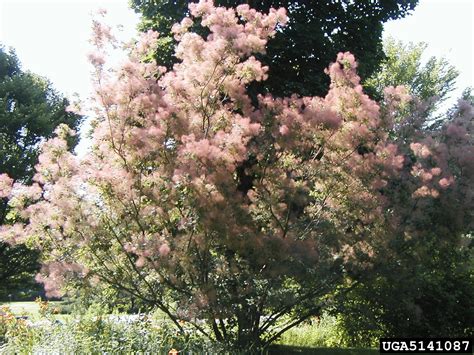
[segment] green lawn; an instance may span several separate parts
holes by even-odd
[[[287,337],[282,338],[280,344],[272,345],[268,351],[268,355],[301,354],[330,355],[353,355],[378,354],[378,350],[362,349],[340,349],[315,346],[319,341],[320,334],[315,333],[313,327],[309,326],[303,327],[290,331]],[[15,315],[20,316],[39,317],[39,305],[35,302],[8,302],[0,304],[2,306],[7,305]],[[51,308],[61,305],[61,302],[50,302],[49,304]],[[66,318],[67,315],[58,315],[54,318]],[[305,346],[294,346],[295,343],[301,345]],[[292,345],[288,345],[288,342],[293,343]]]
[[[32,317],[39,316],[39,306],[36,302],[32,301],[30,302],[5,302],[0,304],[0,306],[8,306],[16,316],[28,316]],[[60,306],[63,302],[54,301],[49,303],[50,310]]]
[[[32,301],[33,302],[12,302],[2,303],[1,306],[8,306],[12,311],[15,315],[23,315],[34,316],[39,315],[39,306],[37,303]]]

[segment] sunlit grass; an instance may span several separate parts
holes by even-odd
[[[18,316],[38,316],[40,315],[39,310],[39,306],[36,302],[32,301],[33,302],[12,302],[2,303],[1,306],[8,306],[12,312],[14,314]]]

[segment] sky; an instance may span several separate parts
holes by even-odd
[[[457,82],[457,89],[453,92],[451,102],[459,97],[464,88],[474,85],[474,0],[421,0],[412,15],[399,20],[391,21],[385,24],[384,37],[390,36],[404,42],[425,42],[429,45],[425,53],[427,58],[433,56],[444,57],[461,72]]]
[[[101,7],[108,10],[107,23],[114,25],[122,25],[121,38],[125,39],[133,37],[139,18],[128,6],[128,0],[0,0],[0,43],[14,48],[22,64],[23,69],[42,75],[50,79],[57,90],[70,98],[75,92],[83,99],[87,98],[91,91],[90,76],[91,68],[86,59],[86,55],[92,49],[88,41],[91,31],[91,15]],[[448,104],[452,104],[466,86],[474,86],[474,26],[473,22],[474,12],[474,0],[421,0],[413,13],[403,19],[388,22],[385,26],[384,37],[390,36],[405,42],[425,42],[429,45],[426,52],[427,58],[431,56],[444,57],[461,72],[457,82],[457,88]]]
[[[107,22],[112,25],[123,25],[123,38],[131,38],[135,32],[138,16],[128,6],[128,0],[0,0],[0,43],[14,48],[22,64],[23,69],[45,76],[53,82],[54,87],[68,97],[77,92],[82,98],[88,97],[91,90],[90,79],[91,67],[88,62],[86,56],[92,49],[89,40],[91,33],[91,22],[92,16],[98,9],[103,8],[108,10]]]

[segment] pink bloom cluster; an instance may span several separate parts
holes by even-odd
[[[43,266],[42,273],[37,275],[36,281],[43,283],[46,293],[47,297],[61,297],[63,293],[60,287],[65,286],[65,281],[67,276],[84,277],[88,272],[80,265],[73,263],[57,262],[53,262]],[[44,277],[42,274],[48,274]]]
[[[388,87],[384,89],[384,91],[385,101],[389,102],[392,106],[396,107],[401,106],[411,101],[412,99],[411,95],[409,94],[408,89],[404,86],[400,85],[395,87],[391,86]]]
[[[12,189],[13,181],[8,175],[4,174],[0,174],[0,198],[4,198],[9,196],[10,194]]]

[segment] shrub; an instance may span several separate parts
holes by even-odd
[[[10,312],[0,324],[0,329],[4,334],[4,344],[0,351],[7,353],[88,353],[92,354],[109,353],[140,353],[167,354],[169,350],[174,348],[180,351],[201,353],[206,352],[221,352],[225,350],[218,347],[191,331],[190,325],[182,324],[186,331],[184,335],[179,333],[173,325],[159,314],[143,315],[127,315],[115,313],[108,313],[107,308],[100,305],[94,305],[88,309],[86,313],[72,315],[65,320],[59,321],[53,317],[41,317],[37,319],[28,321],[16,319]]]

